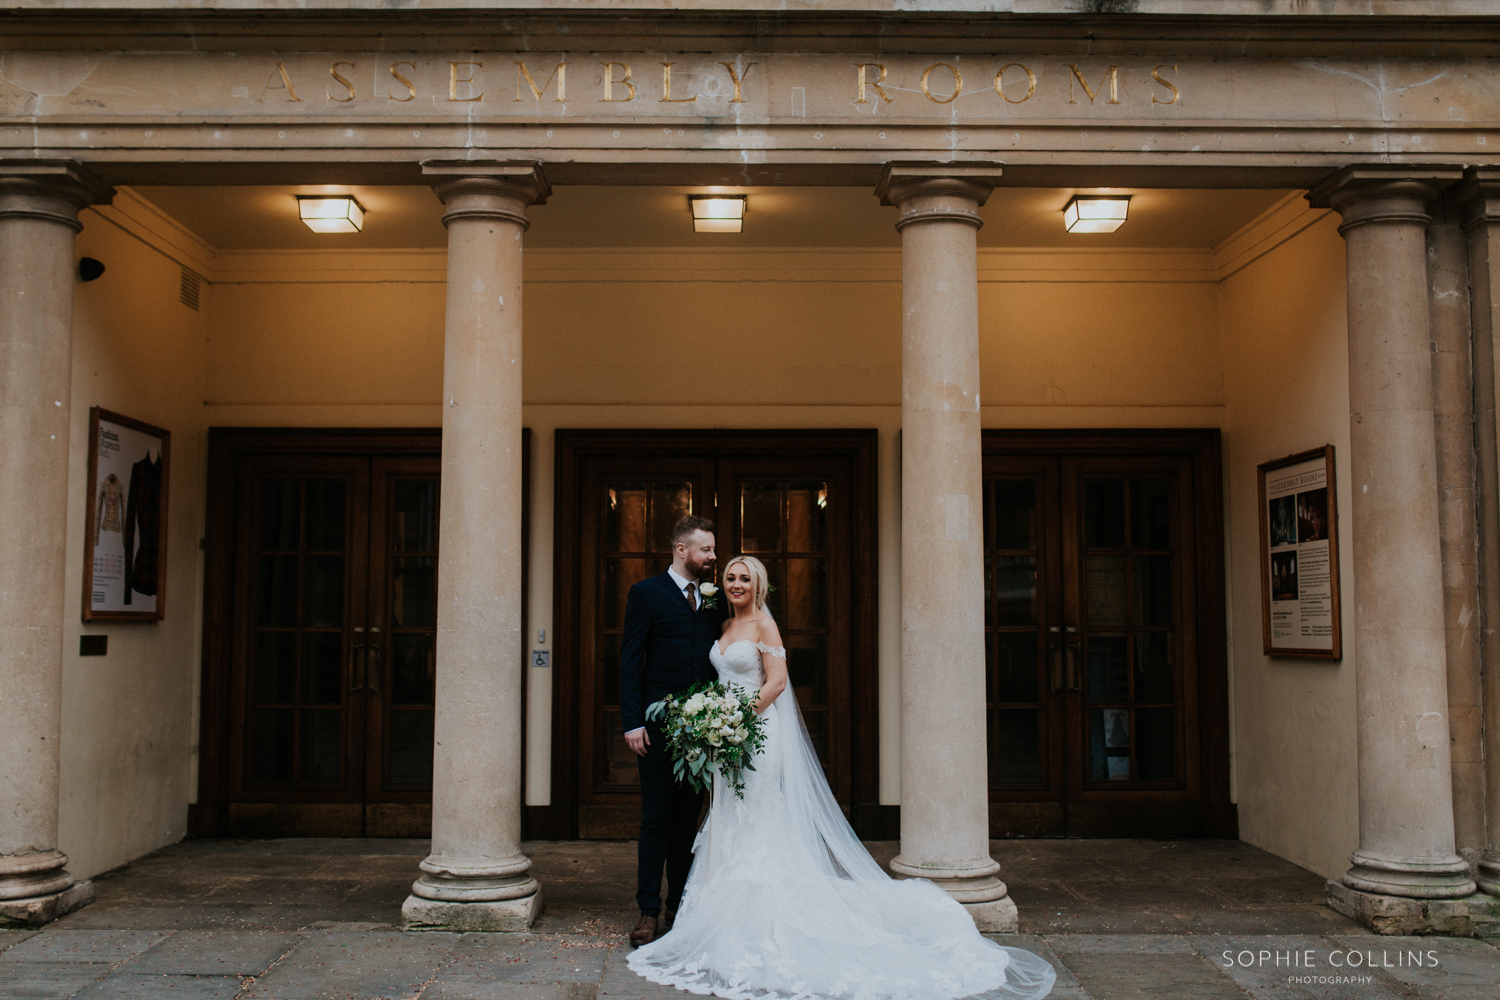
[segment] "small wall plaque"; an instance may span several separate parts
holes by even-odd
[[[86,634],[80,635],[79,656],[107,656],[108,634]]]

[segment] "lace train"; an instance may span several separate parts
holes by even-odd
[[[855,836],[831,795],[789,687],[766,712],[767,744],[746,778],[745,798],[737,798],[716,777],[710,814],[696,841],[694,863],[673,930],[630,955],[628,967],[653,982],[700,994],[736,1000],[949,1000],[972,996],[1006,1000],[1043,998],[1052,988],[1056,973],[1047,961],[1025,950],[1001,946],[980,935],[965,909],[930,881],[892,879],[873,861]],[[711,656],[722,680],[754,687],[760,683],[759,643],[739,642]]]

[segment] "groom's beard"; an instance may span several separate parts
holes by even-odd
[[[716,560],[708,560],[700,563],[689,561],[685,563],[684,568],[691,577],[700,581],[707,581],[713,578]]]

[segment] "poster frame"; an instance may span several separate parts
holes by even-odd
[[[170,431],[100,407],[91,407],[89,412],[87,481],[81,616],[84,622],[111,621],[162,621],[165,616],[168,568],[167,558],[170,475]],[[92,527],[97,519],[99,434],[101,421],[119,425],[158,439],[162,472],[159,522],[158,558],[156,606],[154,611],[95,611],[92,606],[95,535]]]
[[[1258,465],[1258,486],[1259,558],[1260,564],[1263,655],[1279,658],[1303,658],[1336,661],[1342,659],[1342,632],[1337,483],[1334,444],[1322,446]],[[1267,493],[1267,475],[1280,469],[1321,458],[1325,461],[1329,521],[1328,533],[1332,631],[1332,649],[1318,649],[1272,646],[1271,620],[1270,533]]]

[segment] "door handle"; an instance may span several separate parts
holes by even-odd
[[[382,674],[382,647],[380,643],[371,642],[367,646],[366,690],[372,693],[380,694]]]
[[[365,688],[366,658],[360,656],[360,651],[367,649],[367,645],[359,643],[351,643],[350,648],[350,692],[357,692]]]
[[[1077,661],[1080,648],[1080,643],[1075,638],[1065,643],[1066,657],[1067,690],[1071,692],[1081,692],[1081,685]],[[1078,628],[1070,626],[1065,630],[1069,636],[1076,636]]]
[[[1057,626],[1051,626],[1048,631],[1054,636],[1054,640],[1049,643],[1050,665],[1050,689],[1054,694],[1063,691],[1063,664],[1064,652],[1063,643],[1055,639],[1061,632],[1061,628]]]

